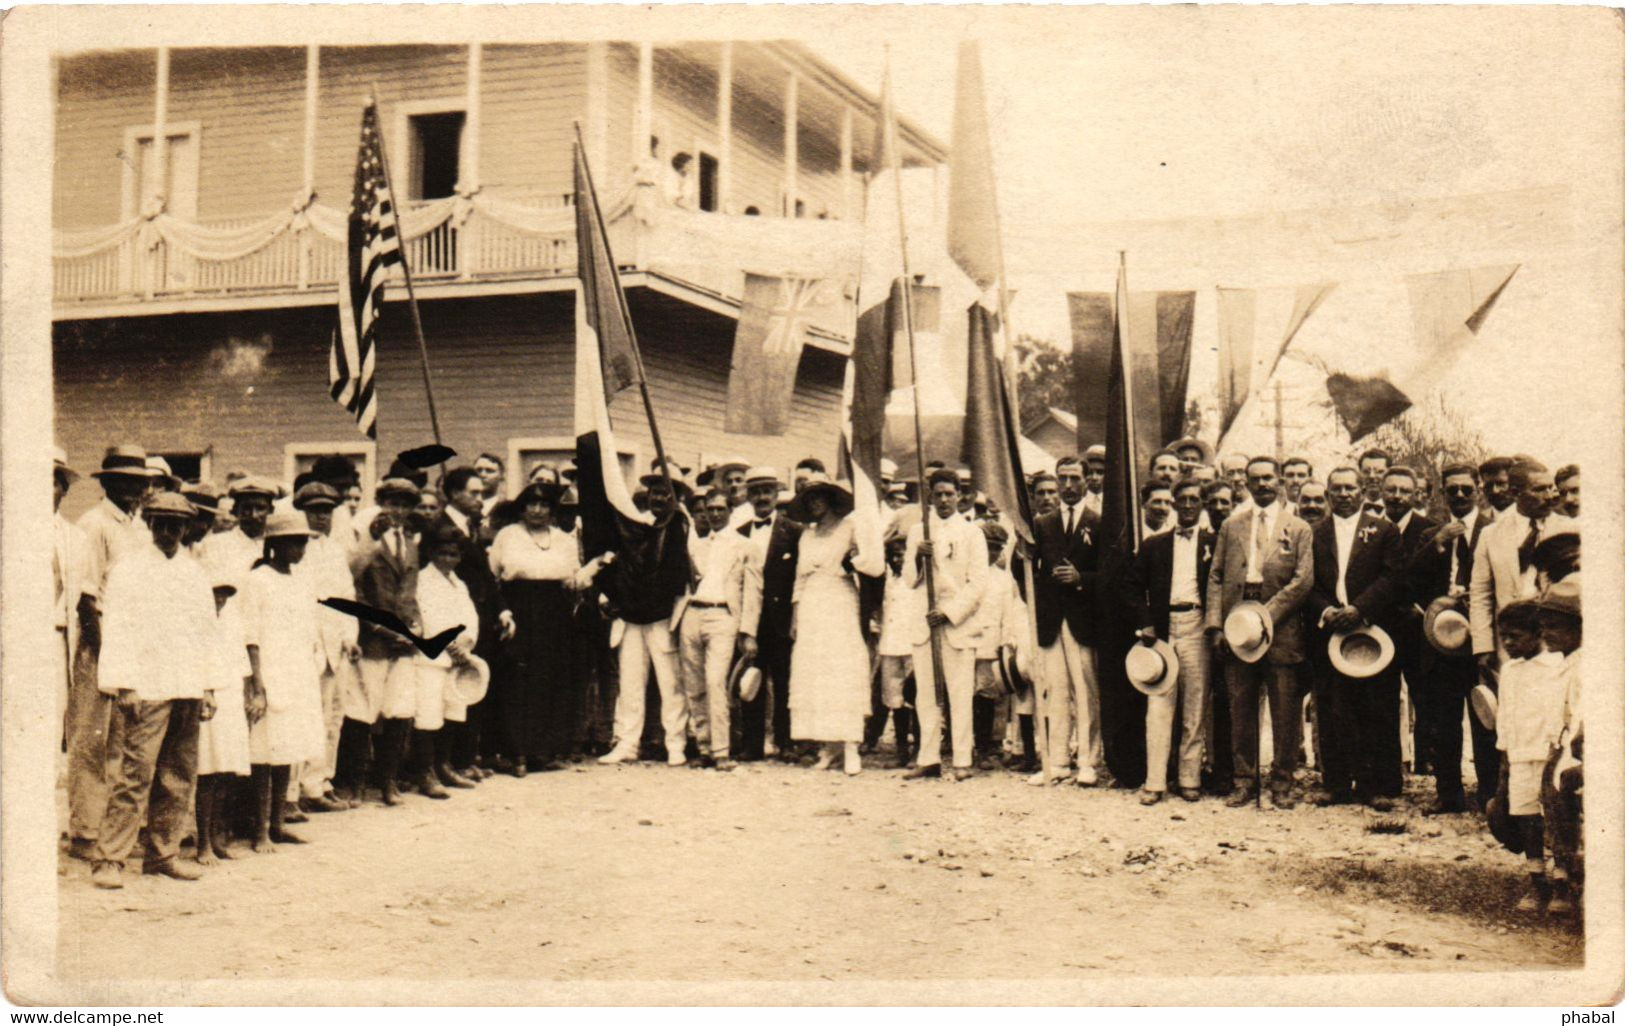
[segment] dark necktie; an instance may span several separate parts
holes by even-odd
[[[1470,583],[1472,559],[1466,536],[1457,537],[1455,544],[1455,554],[1457,565],[1454,584],[1466,589]]]
[[[471,539],[478,540],[480,537],[482,525],[482,516],[478,513],[473,513],[468,518],[468,534]]]
[[[1520,571],[1527,571],[1532,562],[1534,551],[1540,536],[1541,519],[1531,519],[1529,531],[1525,539],[1518,549]]]
[[[1190,528],[1177,529],[1177,533],[1178,537],[1188,540],[1194,538],[1196,528],[1192,527]]]
[[[1076,508],[1069,505],[1066,509],[1066,534],[1069,538],[1074,534],[1075,524],[1074,517]]]

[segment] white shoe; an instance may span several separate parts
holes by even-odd
[[[813,768],[818,771],[828,770],[834,764],[835,752],[832,747],[825,746],[821,751]]]
[[[686,755],[680,750],[668,756],[667,764],[671,767],[681,767],[687,764]]]
[[[844,770],[847,775],[852,776],[858,775],[862,769],[861,757],[856,744],[846,743],[844,754]]]
[[[772,740],[764,740],[763,750],[765,758],[772,758],[778,754],[778,748]]]
[[[1032,786],[1041,787],[1048,786],[1058,782],[1065,778],[1059,777],[1051,776],[1042,769],[1026,778],[1026,783]]]
[[[635,761],[637,752],[634,747],[626,745],[617,745],[608,753],[597,760],[599,764],[618,764]]]
[[[1093,770],[1084,771],[1080,770],[1077,774],[1074,783],[1080,787],[1095,787],[1098,783],[1098,774]]]

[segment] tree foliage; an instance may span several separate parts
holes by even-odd
[[[1025,427],[1040,419],[1051,406],[1075,413],[1076,397],[1076,368],[1073,353],[1050,340],[1023,334],[1016,341],[1020,411],[1020,422]]]

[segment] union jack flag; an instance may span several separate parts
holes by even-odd
[[[339,315],[330,350],[329,373],[331,397],[353,415],[360,430],[370,439],[376,439],[377,402],[375,380],[377,349],[376,334],[390,268],[402,263],[398,222],[384,169],[381,137],[375,101],[369,99],[363,113],[353,199],[349,215],[345,270],[338,287]]]

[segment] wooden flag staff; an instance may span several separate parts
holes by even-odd
[[[380,165],[389,194],[401,259],[401,267],[408,296],[410,313],[419,350],[421,368],[434,441],[437,446],[443,446],[430,372],[427,348],[407,252],[407,244],[400,218],[400,198],[394,187],[390,172],[381,118],[378,127]],[[369,102],[376,110],[378,90],[374,82]],[[440,478],[444,480],[445,470],[443,462],[440,467]]]

